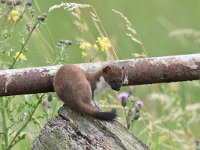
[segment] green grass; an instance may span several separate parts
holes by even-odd
[[[79,47],[81,42],[86,41],[92,44],[96,42],[97,38],[101,36],[108,36],[119,59],[127,59],[134,58],[133,53],[144,54],[148,57],[188,54],[193,53],[199,53],[200,44],[199,40],[200,24],[199,20],[200,8],[200,1],[196,0],[191,1],[181,0],[172,0],[164,1],[154,0],[150,1],[142,0],[114,1],[116,0],[104,1],[93,0],[95,1],[84,0],[84,3],[94,6],[89,8],[84,8],[73,12],[80,16],[79,20],[69,12],[60,8],[48,13],[48,11],[50,7],[61,2],[61,0],[41,1],[34,1],[33,7],[36,11],[36,17],[31,19],[28,7],[22,18],[15,26],[13,22],[8,21],[7,17],[4,19],[3,13],[0,14],[0,32],[5,31],[7,28],[9,33],[13,28],[15,32],[11,32],[11,37],[7,39],[0,37],[0,65],[1,69],[8,69],[13,62],[13,55],[22,48],[20,41],[28,37],[25,25],[30,22],[35,23],[38,15],[47,12],[48,14],[45,22],[42,22],[33,33],[24,48],[23,51],[29,61],[16,61],[13,67],[18,68],[40,66],[52,65],[60,63],[76,63],[89,62],[90,58],[81,58],[82,51]],[[186,82],[136,86],[136,90],[132,98],[138,98],[144,100],[144,106],[142,110],[142,117],[131,125],[131,131],[152,149],[195,149],[195,141],[199,139],[200,135],[199,126],[200,121],[198,115],[200,111],[199,94],[200,82],[198,81]],[[6,124],[2,116],[6,114],[6,121],[7,125],[14,123],[12,127],[8,130],[9,136],[7,143],[11,141],[15,134],[10,134],[14,131],[19,129],[26,120],[26,113],[35,108],[37,101],[36,95],[31,95],[28,101],[27,96],[21,96],[5,97],[2,106],[5,106],[5,111],[3,115],[1,108],[0,127],[0,133],[4,132],[3,124]],[[56,114],[56,110],[63,104],[57,101],[57,97],[53,95],[53,100],[47,114],[43,110],[43,106],[39,105],[31,120],[21,134],[26,137],[16,144],[13,149],[30,149],[32,141],[39,132],[47,120]],[[118,110],[121,122],[126,125],[122,108],[115,92],[108,91],[107,93],[97,97],[98,101],[105,106],[109,104],[115,104],[120,107]],[[112,11],[112,9],[119,11],[130,20],[132,27],[137,33],[132,35],[143,44],[132,41],[126,34],[127,30],[127,23],[124,18]],[[103,61],[116,58],[111,47],[109,51],[103,52],[99,52],[94,61],[102,60]],[[72,46],[66,47],[61,54],[61,48],[57,47],[57,43],[62,39],[67,39],[73,42]],[[100,21],[95,24],[91,17],[90,11],[97,16]],[[0,11],[9,10],[5,5],[0,4]],[[0,134],[0,141],[5,142],[3,134]],[[89,57],[93,56],[94,51],[89,51]],[[124,87],[122,91],[128,91],[128,87]],[[14,106],[21,111],[16,112]],[[179,34],[171,36],[174,32]],[[61,56],[66,56],[63,61]],[[184,31],[190,31],[186,35]],[[47,99],[46,94],[43,101]],[[81,4],[82,1],[75,1]],[[4,21],[5,25],[1,26]],[[12,119],[15,115],[14,122]],[[22,123],[18,123],[21,119]],[[59,56],[59,61],[56,61]]]

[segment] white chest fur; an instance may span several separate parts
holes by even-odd
[[[95,96],[100,94],[109,88],[110,86],[104,79],[101,75],[100,79],[96,84],[96,89],[94,90],[94,94]]]

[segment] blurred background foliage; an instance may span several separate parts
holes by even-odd
[[[128,0],[124,1],[108,0],[94,1],[85,0],[84,3],[93,6],[116,52],[119,59],[126,59],[135,58],[135,53],[139,55],[145,53],[145,57],[152,57],[174,55],[179,55],[195,53],[199,53],[200,43],[200,23],[199,19],[200,9],[200,0],[170,0],[166,1],[154,0],[149,1],[143,0]],[[199,100],[200,95],[199,91],[200,81],[137,86],[133,98],[136,97],[143,100],[144,104],[142,111],[142,117],[137,121],[132,124],[130,130],[153,149],[196,149],[196,144],[200,136],[199,125],[200,121],[199,114],[200,105]],[[62,0],[43,0],[41,1],[33,1],[31,7],[35,9],[36,16],[44,13],[48,13],[46,19],[33,33],[30,38],[23,54],[27,57],[27,61],[19,61],[13,68],[32,67],[50,65],[61,63],[76,63],[89,62],[89,59],[81,57],[80,42],[85,41],[91,43],[95,43],[98,37],[102,36],[96,27],[91,17],[92,8],[77,9],[76,13],[80,16],[79,20],[68,11],[61,8],[48,12],[51,6],[62,3]],[[13,56],[21,47],[20,41],[26,38],[28,34],[26,33],[27,23],[36,21],[30,17],[30,13],[24,13],[23,17],[16,24],[3,15],[4,10],[8,10],[5,4],[0,4],[1,16],[0,14],[1,34],[7,30],[9,31],[13,30],[10,37],[5,40],[1,35],[0,44],[0,69],[8,69],[13,60]],[[47,113],[43,111],[44,103],[36,110],[35,114],[29,123],[23,131],[25,135],[20,142],[15,145],[13,149],[30,149],[32,140],[39,133],[47,118],[51,118],[56,112],[61,103],[57,103],[56,97],[54,95],[51,104],[51,110]],[[16,96],[3,99],[12,103],[8,103],[11,113],[15,113],[23,118],[26,111],[35,106],[38,97],[34,95],[28,95],[26,96]],[[143,43],[139,44],[126,35],[127,29],[127,24],[121,16],[111,10],[113,9],[118,11],[125,15],[133,25],[133,29],[137,32],[136,38]],[[62,54],[65,56],[62,61],[56,61],[60,53],[57,44],[62,39],[72,41],[72,45],[65,49]],[[102,103],[108,104],[107,99],[111,99],[113,103],[121,104],[116,99],[116,93],[109,91],[96,99],[102,99],[107,101]],[[116,59],[114,56],[110,58],[101,53],[94,61]],[[119,110],[120,121],[125,124],[123,111]],[[20,105],[20,111],[14,112],[13,108],[10,107],[14,105]],[[18,129],[20,125],[14,125],[10,130]],[[83,1],[77,0],[72,2],[83,3]],[[128,91],[127,86],[121,91]],[[0,137],[2,142],[4,138],[1,133]],[[48,100],[48,94],[43,97]],[[0,127],[2,134],[4,129]],[[3,124],[3,119],[1,118],[1,124]],[[68,3],[73,1],[64,1]]]

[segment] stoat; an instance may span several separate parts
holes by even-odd
[[[115,65],[114,65],[109,64],[104,66],[98,70],[93,72],[88,72],[74,65],[63,65],[57,72],[54,78],[53,84],[54,88],[55,91],[60,99],[69,107],[78,111],[79,112],[101,120],[112,121],[114,121],[117,116],[116,111],[116,109],[112,109],[111,111],[107,112],[103,112],[101,111],[96,107],[92,104],[92,100],[94,100],[94,96],[99,94],[109,87],[114,90],[119,91],[123,83],[123,68],[121,68]]]

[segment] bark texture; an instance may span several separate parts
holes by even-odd
[[[119,60],[108,62],[87,63],[81,64],[76,65],[80,67],[85,70],[92,71],[97,69],[104,65],[109,63],[118,65],[124,67],[125,74],[127,79],[127,85],[133,85],[148,84],[166,82],[176,82],[181,81],[196,80],[200,79],[200,54],[194,54],[190,55],[173,56],[165,57],[147,58],[135,59],[123,60]],[[53,77],[60,66],[51,66],[49,67],[26,68],[20,69],[4,70],[0,71],[0,96],[6,96],[24,94],[30,94],[48,92],[53,92],[53,84],[52,86]]]
[[[64,106],[58,110],[59,115],[52,119],[48,121],[39,135],[35,139],[33,142],[33,150],[149,150],[149,148],[144,144],[136,137],[132,134],[123,126],[118,122],[111,123],[97,120],[80,114]]]

